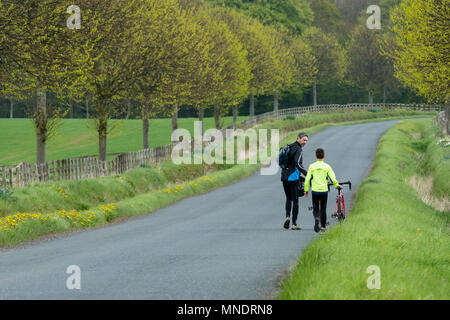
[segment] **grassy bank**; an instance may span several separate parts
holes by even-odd
[[[192,180],[176,183],[171,183],[165,187],[157,190],[104,205],[99,205],[86,210],[69,210],[61,209],[47,214],[22,212],[0,219],[0,247],[9,247],[44,235],[73,230],[101,226],[119,218],[148,213],[166,206],[172,203],[187,197],[204,193],[238,180],[256,171],[258,167],[257,165],[242,165],[219,171],[212,172],[206,176],[202,176]],[[138,176],[143,181],[151,174],[145,169],[137,169],[129,173]],[[130,184],[129,180],[121,185]],[[158,180],[157,184],[162,183]]]
[[[256,171],[260,165],[229,166],[221,165],[206,166],[202,165],[187,165],[177,166],[172,163],[168,162],[151,168],[138,168],[130,171],[120,176],[108,177],[78,181],[62,181],[18,188],[4,194],[0,194],[0,238],[0,246],[9,246],[47,234],[101,225],[120,217],[147,213],[186,197],[205,192],[214,188],[219,187],[246,176]],[[293,129],[304,129],[311,134],[331,126],[394,119],[400,116],[361,120],[358,113],[358,120],[335,123],[325,123],[307,128],[301,127]],[[296,131],[284,138],[281,144],[295,140]],[[1,229],[1,221],[5,227],[11,230]],[[200,180],[206,176],[213,179]],[[425,116],[422,114],[409,116]]]
[[[388,130],[380,141],[373,169],[368,178],[362,183],[349,216],[346,222],[332,228],[308,246],[300,258],[294,271],[282,286],[280,299],[450,299],[449,279],[450,275],[448,250],[450,246],[449,229],[449,212],[441,212],[424,203],[421,198],[423,187],[413,188],[410,184],[411,176],[419,175],[418,183],[422,185],[426,176],[431,176],[434,180],[432,191],[436,197],[449,197],[450,166],[449,147],[439,143],[438,130],[429,120],[413,120],[402,122]],[[373,265],[379,266],[381,288],[369,290],[367,286],[368,277],[367,268]]]

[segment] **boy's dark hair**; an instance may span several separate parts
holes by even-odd
[[[324,149],[320,148],[319,147],[316,151],[316,158],[319,159],[323,159],[325,154],[325,153]]]

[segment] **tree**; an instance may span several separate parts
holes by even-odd
[[[90,23],[83,28],[95,33],[93,39],[99,39],[94,44],[93,49],[95,60],[93,71],[89,75],[86,82],[89,94],[92,99],[90,106],[90,117],[94,120],[99,140],[99,160],[106,161],[107,136],[111,128],[109,122],[112,117],[118,114],[118,106],[123,99],[129,99],[131,95],[146,80],[146,88],[155,87],[160,79],[153,72],[154,65],[158,65],[159,60],[151,61],[159,54],[153,50],[153,43],[149,41],[150,37],[160,31],[158,20],[171,10],[175,0],[166,1],[146,0],[114,0],[107,2],[100,0],[80,0],[85,19]],[[153,17],[155,23],[149,23]]]
[[[310,45],[306,43],[303,39],[298,36],[294,36],[287,38],[288,45],[292,54],[293,60],[293,65],[292,86],[295,87],[300,88],[311,85],[317,73],[317,62]]]
[[[237,109],[238,105],[249,95],[249,83],[252,76],[249,62],[247,61],[248,53],[244,46],[240,41],[238,35],[232,32],[231,28],[227,23],[227,11],[221,8],[211,10],[211,15],[216,19],[222,22],[226,28],[229,39],[225,42],[223,36],[215,49],[223,54],[225,61],[225,65],[222,71],[224,81],[222,87],[219,91],[219,95],[214,102],[214,116],[216,129],[221,129],[220,118],[221,114],[227,109],[223,106],[232,106],[234,115],[233,119],[234,125],[236,125]]]
[[[346,69],[345,54],[343,49],[332,35],[326,34],[318,28],[312,27],[304,33],[304,38],[311,48],[314,58],[315,56],[317,73],[313,78],[313,103],[315,107],[317,104],[317,84],[325,84],[333,80],[339,80],[343,79]]]
[[[355,30],[352,35],[348,50],[348,69],[346,78],[348,79],[351,84],[361,87],[365,87],[367,89],[369,98],[369,103],[372,104],[373,100],[374,91],[376,87],[382,85],[386,76],[386,69],[389,68],[389,64],[386,58],[381,54],[379,41],[380,42],[383,36],[380,30],[370,30],[366,28],[365,24],[360,24]]]
[[[450,134],[449,118],[450,114],[449,105],[450,101],[450,42],[449,38],[450,22],[450,0],[426,0],[422,1],[404,0],[392,13],[395,49],[391,50],[384,48],[394,60],[395,76],[406,85],[415,89],[421,95],[425,97],[430,101],[444,102],[446,104],[447,134]]]
[[[258,20],[250,18],[244,14],[231,9],[224,10],[224,18],[229,28],[238,38],[240,42],[248,53],[247,58],[250,67],[251,75],[251,79],[249,83],[250,101],[250,117],[254,117],[255,113],[254,99],[255,95],[273,93],[273,84],[274,86],[273,76],[277,74],[273,69],[277,67],[274,61],[274,56],[273,51],[274,45],[271,41],[271,36],[267,29]]]
[[[291,86],[293,77],[294,67],[294,59],[286,40],[286,34],[282,31],[273,27],[265,26],[265,33],[268,37],[270,57],[270,70],[266,76],[271,84],[272,91],[274,95],[274,111],[278,111],[279,106],[279,96],[280,92],[283,88],[287,88]]]
[[[198,48],[203,48],[199,51],[204,53],[200,55],[203,59],[195,61],[188,60],[195,63],[194,68],[189,69],[190,77],[189,81],[194,85],[190,87],[188,94],[183,96],[182,101],[192,105],[197,109],[199,116],[199,121],[203,123],[204,109],[214,103],[218,109],[218,104],[228,101],[234,96],[241,96],[248,92],[248,81],[250,77],[250,72],[246,58],[247,53],[244,49],[238,38],[224,21],[220,19],[220,13],[214,9],[199,2],[194,2],[189,4],[188,8],[190,15],[195,21],[200,28],[201,38],[197,43]],[[217,21],[210,23],[214,17],[218,17]],[[203,132],[203,125],[201,125],[201,132]]]
[[[199,72],[197,68],[204,60],[206,43],[201,44],[201,34],[200,29],[196,22],[188,18],[188,12],[182,8],[177,0],[170,0],[162,2],[153,0],[145,2],[144,9],[140,11],[138,21],[145,26],[145,31],[140,42],[144,49],[142,56],[145,71],[136,81],[130,92],[140,104],[138,109],[143,122],[143,147],[148,149],[149,120],[158,114],[171,115],[177,111],[168,106],[176,105],[177,101],[187,96],[194,84],[191,80],[191,74]]]
[[[314,19],[312,23],[312,26],[319,28],[326,33],[335,33],[339,28],[342,22],[339,11],[333,2],[332,4],[329,0],[307,0],[314,14]]]
[[[36,152],[37,163],[44,163],[46,159],[46,141],[57,126],[54,124],[61,113],[57,111],[52,114],[47,110],[47,92],[52,92],[62,99],[66,97],[76,97],[80,91],[81,83],[92,68],[92,62],[89,58],[91,49],[89,43],[85,41],[73,30],[69,30],[65,22],[68,16],[66,11],[71,1],[59,0],[25,0],[21,1],[2,1],[0,17],[2,17],[0,27],[7,23],[6,34],[1,36],[1,49],[6,41],[14,42],[15,47],[10,51],[2,50],[3,67],[7,67],[8,75],[2,84],[2,90],[7,96],[14,97],[18,100],[31,92],[37,93],[37,105],[33,113],[34,123],[36,130]]]

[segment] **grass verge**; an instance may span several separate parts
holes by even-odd
[[[302,254],[294,271],[283,284],[279,299],[449,299],[450,258],[448,248],[450,247],[449,228],[449,212],[440,212],[424,203],[417,192],[406,182],[413,175],[432,175],[435,179],[434,192],[448,197],[450,173],[449,148],[439,143],[436,127],[428,120],[416,120],[402,122],[388,130],[379,143],[374,166],[369,176],[360,186],[353,208],[345,222],[332,228],[310,244]],[[380,289],[368,289],[369,275],[368,268],[374,265],[380,268]]]
[[[0,219],[0,247],[9,247],[44,235],[67,231],[100,226],[119,218],[148,213],[187,197],[208,192],[245,177],[257,170],[258,165],[242,165],[210,173],[208,176],[201,176],[193,180],[182,182],[178,184],[171,184],[162,189],[128,198],[118,202],[100,206],[87,210],[56,210],[48,214],[34,213],[20,213]],[[135,170],[134,174],[144,174],[143,170]]]

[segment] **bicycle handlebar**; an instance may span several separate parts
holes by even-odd
[[[349,185],[349,189],[351,190],[352,186],[351,188],[351,182],[349,181],[345,182],[340,183],[340,185]],[[328,183],[328,190],[329,188],[329,187],[335,185],[332,183]]]

